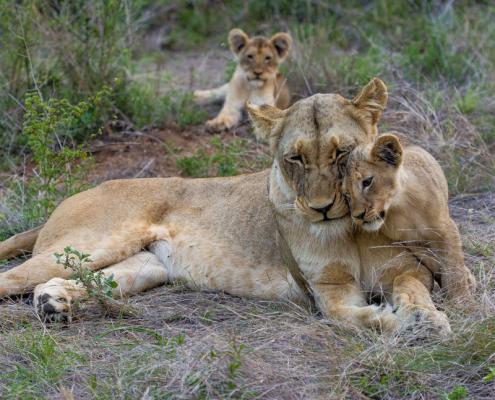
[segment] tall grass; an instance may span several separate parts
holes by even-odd
[[[92,0],[88,1],[55,2],[44,0],[35,0],[15,1],[5,0],[0,6],[0,141],[2,154],[10,154],[24,144],[18,138],[22,127],[23,103],[25,95],[28,91],[35,90],[41,98],[57,97],[76,102],[93,95],[105,86],[115,88],[126,84],[131,48],[137,28],[139,12],[142,5],[141,1]],[[101,107],[88,114],[81,121],[79,140],[83,140],[106,121],[118,110]]]

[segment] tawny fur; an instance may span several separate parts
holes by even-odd
[[[445,288],[449,298],[464,302],[472,297],[475,285],[475,280],[469,269],[465,267],[461,241],[457,226],[449,216],[447,183],[441,167],[429,153],[417,146],[402,147],[399,140],[394,134],[381,135],[374,143],[360,146],[353,151],[348,162],[346,175],[344,179],[344,191],[348,193],[355,224],[363,230],[371,231],[378,230],[389,239],[400,242],[414,253],[439,279],[441,286]],[[373,178],[369,187],[363,187],[363,181]]]
[[[230,48],[238,63],[230,82],[214,89],[208,90],[198,90],[193,93],[197,103],[204,104],[210,102],[225,101],[218,116],[211,120],[207,121],[206,126],[211,130],[219,131],[232,128],[240,121],[246,100],[258,105],[266,104],[285,109],[290,105],[290,96],[286,80],[278,71],[278,67],[289,55],[292,39],[287,33],[278,33],[269,38],[258,36],[250,38],[240,29],[232,29],[229,34],[229,42]]]
[[[300,268],[313,290],[318,306],[326,315],[353,323],[359,326],[377,327],[391,331],[413,324],[416,319],[427,322],[443,335],[451,331],[446,315],[435,308],[431,299],[432,275],[408,250],[394,245],[392,240],[379,233],[355,238],[347,205],[340,190],[338,160],[356,146],[373,142],[377,133],[377,124],[387,101],[387,91],[384,83],[375,77],[352,102],[338,95],[316,95],[300,101],[288,110],[284,111],[268,106],[247,105],[258,136],[269,141],[274,157],[270,183],[270,199],[275,208],[280,228]],[[381,294],[393,306],[385,308],[367,304],[366,292]]]
[[[0,297],[26,292],[36,287],[36,302],[39,313],[68,313],[69,298],[77,292],[72,281],[56,280],[46,284],[51,278],[67,278],[70,272],[55,263],[54,254],[69,245],[90,254],[93,261],[88,266],[94,270],[112,271],[119,281],[142,281],[142,289],[181,279],[193,288],[220,290],[240,296],[303,301],[303,296],[284,265],[275,240],[278,225],[301,269],[314,291],[318,306],[329,317],[348,321],[359,326],[376,327],[392,331],[415,323],[418,315],[445,334],[450,330],[448,320],[432,305],[429,293],[432,281],[431,274],[409,251],[392,246],[393,241],[381,234],[355,239],[351,227],[351,218],[339,187],[337,159],[354,147],[374,140],[377,120],[386,102],[386,87],[379,79],[373,79],[353,102],[335,94],[316,95],[298,102],[286,111],[267,106],[248,106],[258,135],[270,141],[274,157],[272,168],[263,172],[226,178],[192,179],[166,178],[111,181],[67,199],[58,207],[40,232],[32,258],[19,266],[0,274]],[[396,310],[366,304],[366,291],[383,293]],[[122,284],[120,295],[133,294],[132,285]],[[152,253],[150,273],[143,259]],[[161,263],[164,273],[155,273]]]

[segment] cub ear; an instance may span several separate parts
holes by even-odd
[[[373,161],[378,161],[385,162],[392,166],[397,167],[401,164],[402,160],[403,153],[403,149],[397,136],[390,134],[380,136],[376,139],[372,149],[371,154]]]
[[[378,78],[374,77],[351,102],[362,112],[368,114],[368,118],[372,125],[376,125],[380,118],[383,111],[387,105],[388,97],[388,93],[387,88],[384,82]]]
[[[261,139],[269,141],[271,150],[273,154],[280,138],[282,133],[282,122],[286,113],[286,110],[282,110],[268,105],[257,106],[248,101],[246,104],[246,109],[255,129],[256,136]]]
[[[241,50],[245,47],[249,39],[248,35],[243,31],[241,29],[235,28],[230,31],[228,36],[228,40],[229,44],[231,50],[234,55],[238,55]]]
[[[286,59],[289,53],[292,44],[292,40],[291,36],[287,33],[280,32],[273,35],[270,39],[271,44],[275,47],[276,50],[281,62]]]

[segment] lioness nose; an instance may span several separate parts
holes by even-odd
[[[254,71],[254,73],[256,77],[260,77],[262,73],[262,70],[261,72],[259,71]]]
[[[354,215],[353,218],[357,219],[364,220],[366,212],[367,211],[363,211],[363,212],[357,215]]]
[[[333,204],[334,203],[331,203],[326,206],[320,208],[310,207],[313,210],[322,213],[324,216],[330,210]]]

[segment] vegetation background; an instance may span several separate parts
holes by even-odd
[[[97,307],[87,306],[71,326],[46,325],[37,319],[27,297],[0,302],[0,398],[143,398],[217,399],[222,398],[349,398],[356,399],[439,398],[452,399],[495,397],[495,154],[495,5],[492,1],[360,0],[282,0],[278,1],[246,0],[86,0],[0,0],[0,240],[43,222],[60,200],[71,194],[110,178],[179,175],[188,176],[222,176],[257,170],[270,165],[265,145],[256,141],[247,123],[223,135],[208,135],[201,124],[219,108],[200,109],[192,102],[191,89],[214,87],[229,78],[235,65],[225,43],[228,30],[237,26],[249,33],[270,35],[281,30],[290,32],[295,40],[292,54],[282,69],[287,76],[295,100],[319,92],[338,92],[350,97],[373,76],[379,76],[388,84],[391,97],[380,131],[393,130],[434,154],[444,168],[451,191],[451,211],[462,232],[467,263],[478,279],[477,308],[465,315],[447,308],[454,332],[451,338],[420,342],[411,337],[386,337],[326,321],[294,305],[239,299],[223,294],[192,292],[181,286],[160,288],[128,300],[142,314],[128,318],[103,318]],[[8,269],[23,259],[0,263],[0,269]]]

